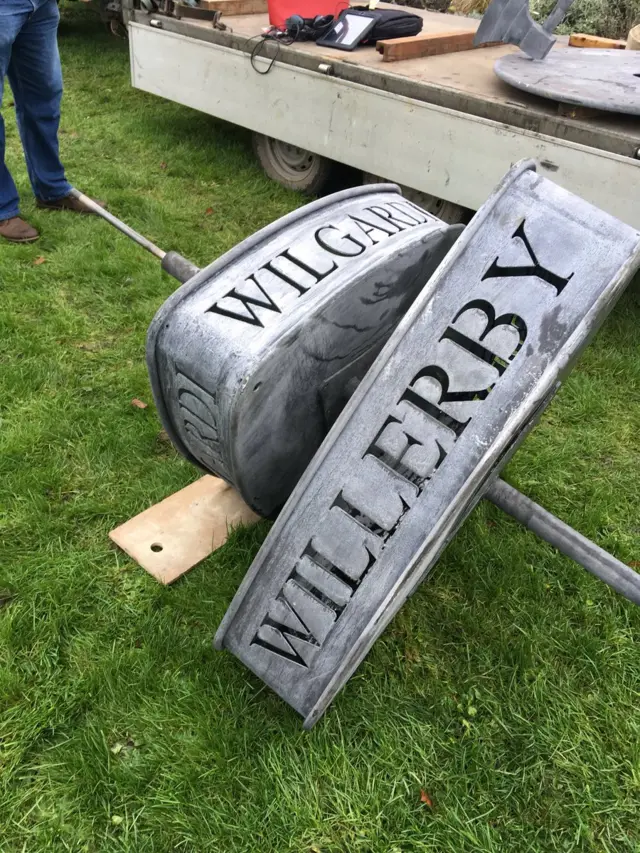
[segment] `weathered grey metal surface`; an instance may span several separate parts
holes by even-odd
[[[474,45],[478,46],[489,43],[500,42],[518,45],[530,58],[540,60],[547,56],[557,39],[550,34],[561,21],[574,0],[558,0],[546,21],[541,25],[532,18],[529,9],[529,0],[492,0],[483,17],[474,39]]]
[[[381,185],[351,189],[305,206],[249,238],[195,276],[166,301],[150,325],[147,343],[147,359],[155,401],[164,425],[177,449],[195,464],[231,482],[258,514],[270,515],[284,503],[352,390],[461,231],[461,226],[449,226],[402,198],[396,186]]]
[[[640,116],[640,53],[631,51],[567,48],[554,50],[543,62],[533,61],[522,55],[514,54],[502,57],[495,62],[495,72],[502,80],[523,91],[562,102],[605,111]]]
[[[640,234],[536,174],[530,162],[516,166],[476,216],[406,316],[348,404],[290,498],[244,580],[216,635],[216,647],[229,649],[305,717],[305,726],[312,727],[407,597],[425,577],[452,536],[551,397],[640,264]]]

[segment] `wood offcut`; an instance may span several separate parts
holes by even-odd
[[[231,528],[255,523],[259,518],[244,502],[238,493],[225,482],[212,476],[205,476],[136,516],[110,532],[109,538],[162,584],[170,584],[225,543]]]
[[[626,49],[627,44],[626,40],[620,40],[579,33],[570,34],[569,41],[569,47],[586,48],[615,49]]]
[[[440,33],[433,33],[410,37],[384,40],[377,42],[376,47],[377,51],[382,54],[383,62],[390,62],[446,54],[474,49],[473,41],[475,34],[475,29]]]
[[[222,13],[226,16],[235,16],[255,14],[266,14],[268,10],[267,0],[200,0],[199,6],[202,10],[211,11],[218,11]]]

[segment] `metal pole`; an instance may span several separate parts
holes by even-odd
[[[124,234],[161,260],[164,258],[167,253],[103,208],[91,199],[76,189],[72,189],[70,194],[81,202],[93,213],[104,219]]]
[[[164,251],[85,195],[76,189],[72,189],[70,195],[82,202],[86,208],[109,223],[132,240],[160,259],[162,268],[183,284],[200,271],[196,265],[175,251]]]
[[[640,575],[539,505],[499,478],[488,490],[484,496],[497,506],[565,555],[573,559],[612,588],[634,603],[640,606]]]

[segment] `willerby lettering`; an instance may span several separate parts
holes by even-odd
[[[569,281],[573,276],[573,272],[567,277],[563,277],[545,268],[540,264],[527,236],[525,229],[525,220],[523,220],[513,233],[512,238],[521,240],[529,256],[531,263],[527,265],[515,266],[500,266],[499,257],[495,259],[481,280],[496,278],[525,277],[534,276],[556,288],[556,295],[560,295]]]
[[[459,420],[450,410],[451,404],[481,404],[517,358],[527,337],[526,319],[512,311],[498,315],[494,305],[486,299],[472,299],[456,312],[440,339],[451,344],[438,352],[470,358],[494,369],[496,378],[487,387],[452,388],[448,367],[433,363],[419,369],[401,393],[396,404],[372,438],[355,471],[349,472],[328,511],[323,517],[251,641],[281,659],[308,669],[363,581],[374,570],[377,560],[422,492],[443,465],[456,442],[460,440],[475,415]],[[523,244],[531,262],[525,265],[502,265],[498,256],[480,279],[534,277],[553,287],[559,297],[574,274],[563,277],[541,266],[528,238],[523,220],[511,237]],[[498,337],[507,330],[507,344],[503,337],[500,349],[505,350],[512,340],[512,351],[499,356],[485,341],[496,329]],[[481,333],[472,333],[480,321]]]

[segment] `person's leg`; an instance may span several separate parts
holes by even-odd
[[[26,0],[0,0],[0,108],[2,104],[4,82],[11,60],[13,44],[18,34],[28,19],[29,12],[33,10],[32,4]],[[5,130],[3,118],[0,113],[0,222],[17,216],[19,211],[19,198],[16,186],[5,163]]]
[[[15,38],[8,67],[8,76],[14,95],[17,119],[31,184],[36,197],[44,201],[54,201],[67,196],[72,187],[67,181],[59,156],[58,133],[62,92],[62,74],[57,42],[57,33],[59,13],[56,0],[33,0],[30,4],[33,10]],[[5,0],[0,0],[1,7]]]

